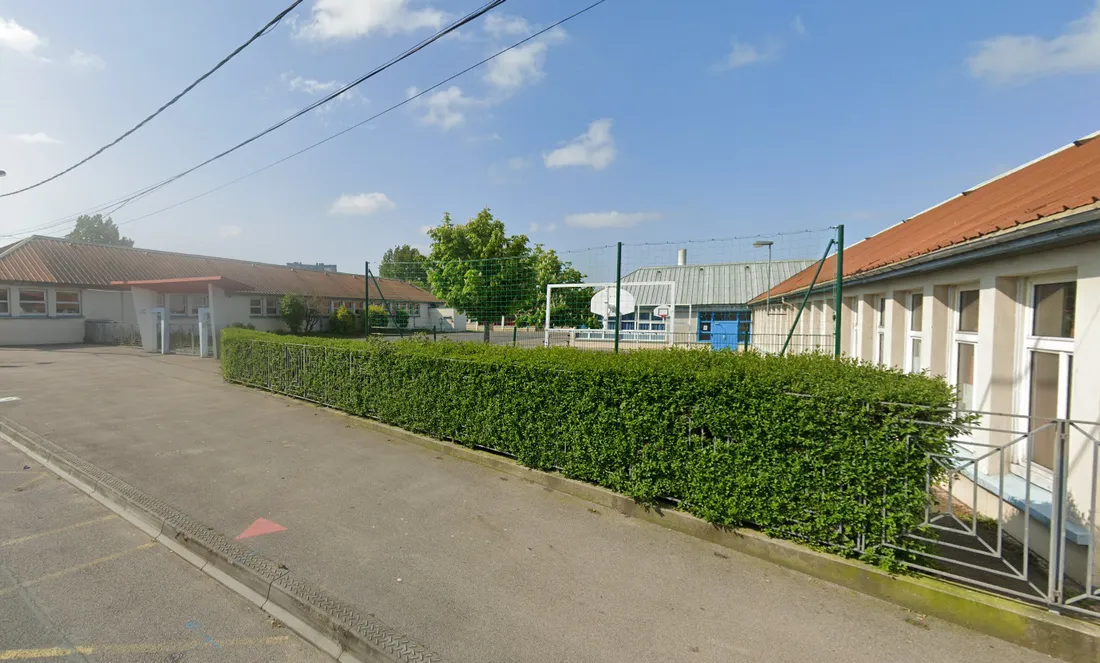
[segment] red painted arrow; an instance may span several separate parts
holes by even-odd
[[[243,532],[234,539],[241,540],[246,538],[285,531],[287,528],[265,518],[258,518]]]

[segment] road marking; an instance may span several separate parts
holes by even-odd
[[[20,401],[20,397],[11,396],[9,397],[0,397],[0,403]]]
[[[234,539],[239,540],[251,537],[285,531],[287,528],[265,518],[258,518],[243,532]]]
[[[115,513],[102,517],[77,523],[62,527],[37,533],[30,535],[0,542],[0,548],[14,545],[34,540],[40,538],[84,527],[106,521],[119,518]]]
[[[210,646],[200,641],[183,641],[177,642],[142,644],[112,644],[32,649],[22,649],[0,650],[0,661],[20,661],[63,657],[75,654],[86,655],[98,654],[103,655],[151,654],[181,652],[203,648]],[[234,647],[261,646],[274,646],[289,644],[289,636],[272,636],[264,638],[244,638],[222,641],[220,645]]]
[[[110,555],[75,566],[45,575],[38,578],[26,581],[12,587],[0,589],[0,597],[13,593],[21,589],[59,578],[104,563],[115,560],[129,554],[150,548],[158,545],[154,540],[128,550]]]

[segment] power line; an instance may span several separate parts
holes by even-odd
[[[258,39],[270,32],[287,14],[298,6],[304,0],[296,0],[270,20],[267,24],[214,66],[150,115],[111,142],[103,146],[87,157],[67,168],[49,177],[29,186],[10,192],[0,194],[0,198],[11,196],[34,189],[58,178],[68,173],[91,160],[131,135],[175,103]]]
[[[297,111],[264,130],[188,169],[119,199],[123,201],[115,211],[166,186],[171,183],[209,164],[222,158],[274,131],[303,115],[335,99],[355,87],[423,49],[442,38],[501,5],[508,0],[491,0],[489,2],[396,56],[350,83]],[[71,221],[72,217],[29,229],[31,233],[59,226]],[[29,230],[20,230],[5,236],[25,235]]]
[[[308,146],[241,176],[198,194],[154,211],[117,223],[121,226],[147,218],[178,207],[233,185],[314,149],[361,126],[381,117],[484,65],[497,57],[522,45],[603,4],[606,0],[598,1],[551,25],[517,42],[409,97],[365,119]]]

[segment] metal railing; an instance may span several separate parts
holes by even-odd
[[[963,435],[952,438],[953,450],[947,454],[929,454],[928,478],[945,472],[946,479],[925,484],[928,500],[922,527],[906,535],[924,545],[922,549],[905,548],[911,556],[903,562],[913,570],[1044,605],[1053,609],[1100,617],[1100,558],[1097,551],[1097,519],[1100,454],[1100,423],[984,412],[961,412],[975,419]],[[912,422],[921,425],[939,425],[927,422]]]
[[[168,335],[169,343],[168,352],[175,354],[201,356],[200,327],[198,323],[169,323]],[[207,348],[207,356],[211,356],[213,345],[212,333],[208,331]]]

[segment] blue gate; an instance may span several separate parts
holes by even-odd
[[[716,350],[723,349],[730,349],[736,351],[739,347],[739,321],[716,321],[711,323],[710,338],[712,348]]]

